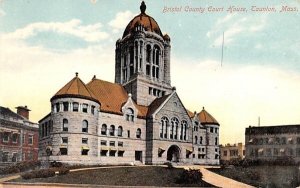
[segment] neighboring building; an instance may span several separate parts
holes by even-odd
[[[21,161],[38,160],[38,124],[29,121],[29,110],[27,106],[23,107],[21,106],[17,107],[17,113],[13,112],[9,108],[1,107],[0,105],[0,164],[1,166],[9,164],[15,162]]]
[[[157,22],[151,17],[145,13],[146,7],[143,1],[140,8],[142,12],[132,19],[127,26],[121,39],[116,42],[115,59],[115,84],[98,79],[94,76],[92,80],[86,84],[82,82],[77,73],[75,77],[57,92],[51,99],[51,112],[39,121],[40,135],[39,155],[42,160],[57,161],[68,163],[101,164],[132,164],[136,163],[151,164],[162,164],[168,161],[183,163],[214,164],[219,164],[219,123],[204,109],[198,113],[191,113],[183,105],[174,87],[171,86],[170,69],[170,36],[162,34]]]
[[[279,126],[270,126],[252,127],[246,128],[245,138],[246,156],[247,159],[257,159],[274,160],[280,158],[284,158],[286,157],[291,158],[298,162],[300,161],[300,125],[283,125]]]
[[[220,148],[220,152],[221,158],[219,159],[228,161],[232,159],[243,159],[245,156],[245,145],[241,144],[243,143],[240,143],[236,144],[232,144],[234,145],[228,144],[224,145],[226,146],[221,145]]]

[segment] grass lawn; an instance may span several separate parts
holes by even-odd
[[[296,187],[300,185],[300,171],[298,166],[252,166],[248,167],[233,167],[222,169],[210,169],[210,170],[219,174],[245,183],[256,187],[285,188],[292,188]]]
[[[153,166],[146,166],[142,167],[129,167],[109,168],[105,168],[93,170],[80,171],[76,172],[70,172],[69,174],[47,178],[44,178],[25,180],[21,178],[11,181],[16,182],[42,182],[53,183],[86,184],[109,185],[132,186],[171,186],[176,187],[188,186],[209,187],[213,187],[213,186],[203,181],[197,184],[190,185],[184,184],[176,184],[176,180],[184,170],[177,168],[173,168],[169,169],[165,167]]]

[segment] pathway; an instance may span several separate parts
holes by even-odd
[[[182,166],[186,169],[190,168],[193,169],[198,169],[202,172],[203,176],[203,180],[209,183],[218,187],[227,188],[254,188],[254,187],[243,183],[217,174],[206,169],[207,168],[213,168],[215,167],[207,166],[200,166],[195,165],[191,166]]]

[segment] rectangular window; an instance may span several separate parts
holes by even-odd
[[[17,143],[18,141],[18,134],[13,134],[12,137],[12,141],[13,143]]]
[[[109,144],[111,146],[115,146],[115,141],[110,141]]]
[[[34,153],[30,152],[28,154],[28,160],[32,161],[33,159],[33,154]]]
[[[114,157],[115,157],[116,151],[114,150],[110,150],[109,152],[109,156]]]
[[[89,150],[87,149],[82,149],[81,151],[81,155],[88,155]]]
[[[123,142],[118,142],[118,146],[121,147],[123,147]]]
[[[3,152],[2,155],[2,162],[8,162],[8,158],[9,152]]]
[[[212,134],[213,132],[213,128],[211,126],[210,131]]]
[[[124,155],[124,151],[118,151],[118,157],[123,157]]]
[[[82,144],[88,144],[88,138],[82,138]]]
[[[22,137],[22,142],[24,145],[25,141],[25,134],[23,134]]]
[[[11,133],[5,132],[4,131],[3,138],[3,142],[7,142],[5,143],[9,142],[9,134]]]
[[[68,137],[62,137],[62,143],[64,144],[68,144]]]
[[[68,155],[68,149],[66,148],[60,148],[60,154],[63,155]]]
[[[79,107],[79,103],[75,102],[73,102],[73,110],[74,112],[78,112]]]
[[[106,146],[107,145],[107,141],[105,140],[101,140],[101,144],[102,146]]]
[[[59,112],[60,110],[60,104],[58,103],[55,104],[56,110],[56,112]]]
[[[135,151],[135,160],[138,161],[142,161],[142,151]]]
[[[18,154],[17,153],[13,153],[12,160],[12,162],[17,162],[18,158]]]
[[[68,111],[69,105],[69,103],[67,102],[63,102],[63,109],[64,111]]]
[[[130,130],[127,131],[128,138],[130,138]]]
[[[88,104],[82,104],[82,112],[87,113],[88,111]]]
[[[91,106],[91,112],[94,116],[95,112],[95,106]]]
[[[198,154],[198,159],[202,158],[201,157],[201,154]]]
[[[107,154],[108,150],[101,150],[100,155],[101,156],[107,156]]]
[[[31,145],[33,144],[33,135],[29,135],[28,140],[28,144]]]
[[[224,151],[223,154],[225,156],[227,156],[227,151]]]
[[[218,128],[215,128],[215,133],[218,133]]]

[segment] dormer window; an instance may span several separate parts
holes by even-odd
[[[134,120],[134,113],[133,109],[129,108],[126,110],[126,120],[129,121],[133,122]]]

